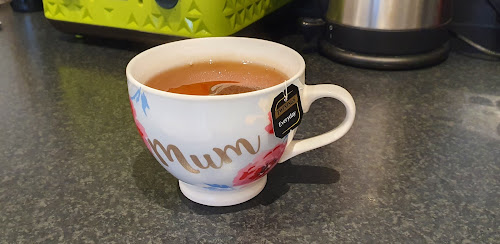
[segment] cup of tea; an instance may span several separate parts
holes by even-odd
[[[185,40],[164,44],[147,50],[134,57],[127,66],[126,73],[130,102],[135,123],[144,142],[151,153],[162,166],[179,180],[180,189],[185,196],[195,202],[211,206],[228,206],[245,202],[260,193],[266,184],[267,174],[277,164],[297,155],[331,143],[345,135],[352,125],[355,115],[355,104],[349,92],[338,86],[330,84],[305,85],[305,62],[299,53],[281,44],[258,39],[235,37],[215,37]],[[342,102],[346,110],[346,115],[342,123],[326,133],[302,140],[293,140],[296,129],[312,102],[322,97],[330,97]]]

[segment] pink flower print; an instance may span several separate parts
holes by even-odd
[[[265,130],[270,134],[274,134],[274,131],[272,123],[272,116],[270,111],[268,114],[268,117],[269,123],[265,128]]]
[[[233,181],[233,186],[238,186],[247,184],[259,179],[265,175],[277,164],[283,153],[286,147],[286,143],[281,143],[271,150],[263,153],[256,157],[253,162],[249,164],[244,168],[240,170],[236,176]]]
[[[143,126],[142,125],[137,119],[136,116],[136,112],[133,103],[131,99],[129,99],[130,101],[131,108],[133,115],[135,123],[141,137],[148,148],[151,152],[151,148],[147,140],[148,137]]]

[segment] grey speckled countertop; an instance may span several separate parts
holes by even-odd
[[[276,167],[270,174],[268,184],[262,193],[253,200],[233,207],[215,208],[198,205],[185,198],[179,191],[177,181],[162,168],[147,151],[135,128],[129,107],[124,70],[128,61],[144,48],[113,41],[93,42],[75,38],[57,31],[48,24],[41,13],[27,14],[12,13],[8,5],[1,5],[0,12],[3,27],[0,34],[0,243],[66,242],[207,243],[332,243],[336,242],[425,243],[500,243],[500,63],[484,60],[455,52],[441,65],[421,70],[392,72],[366,70],[340,65],[314,53],[304,55],[307,65],[307,84],[332,83],[341,85],[351,92],[357,104],[358,113],[352,130],[337,142],[294,158]],[[298,137],[303,138],[323,132],[339,123],[344,113],[341,105],[333,100],[321,100],[313,105],[298,132]],[[284,36],[277,41],[293,46],[295,36]],[[332,112],[339,119],[328,120]]]

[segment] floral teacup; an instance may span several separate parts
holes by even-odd
[[[342,137],[351,127],[355,114],[355,104],[350,94],[344,89],[335,85],[305,85],[305,64],[303,58],[294,50],[280,44],[257,39],[233,37],[217,37],[185,40],[164,44],[142,52],[129,62],[126,71],[130,101],[135,122],[142,138],[149,150],[162,166],[178,179],[181,191],[188,198],[198,203],[211,206],[225,206],[237,204],[249,200],[261,192],[266,183],[268,173],[275,165],[301,153],[326,145]],[[247,93],[216,96],[203,96],[176,94],[158,90],[149,87],[143,84],[160,72],[170,68],[207,60],[238,61],[248,61],[273,67],[292,78],[279,85]],[[346,117],[338,127],[321,135],[303,140],[292,140],[295,133],[295,128],[282,138],[275,135],[271,113],[271,108],[274,98],[282,94],[292,84],[298,87],[303,112],[307,112],[312,102],[323,97],[331,97],[339,100],[346,106]]]

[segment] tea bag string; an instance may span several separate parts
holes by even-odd
[[[284,93],[284,100],[286,103],[288,99],[287,84],[286,85],[287,81],[286,80],[284,83],[285,88]]]

